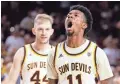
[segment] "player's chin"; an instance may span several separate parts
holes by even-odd
[[[44,44],[48,43],[48,40],[42,40],[41,43]]]
[[[70,31],[67,31],[67,36],[71,36],[75,33],[74,32]]]

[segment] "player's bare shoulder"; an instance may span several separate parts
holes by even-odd
[[[14,56],[14,61],[17,61],[22,62],[22,61],[24,57],[25,49],[26,48],[22,47],[18,49]]]

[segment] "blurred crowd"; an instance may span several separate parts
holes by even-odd
[[[94,21],[92,30],[87,34],[87,38],[95,42],[104,50],[107,55],[112,69],[114,74],[114,77],[111,79],[109,84],[120,84],[120,2],[106,1],[91,1],[93,2],[87,1],[78,1],[80,2],[74,1],[70,2],[66,1],[28,1],[30,2],[24,1],[2,1],[1,4],[1,80],[3,81],[6,76],[7,78],[11,65],[12,65],[13,57],[18,48],[19,48],[26,44],[31,43],[33,42],[35,37],[34,36],[31,31],[31,27],[32,29],[34,24],[33,24],[35,16],[38,14],[42,13],[46,13],[50,15],[54,18],[54,22],[53,27],[54,31],[55,31],[50,40],[50,42],[52,45],[56,45],[57,43],[62,41],[66,39],[64,24],[64,20],[66,16],[66,15],[69,11],[69,7],[72,5],[76,4],[80,4],[85,6],[89,8],[93,16],[93,19]],[[19,84],[19,79],[18,82],[17,84]]]

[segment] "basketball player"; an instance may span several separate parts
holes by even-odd
[[[108,84],[106,80],[111,77],[113,76],[109,63],[107,57],[101,48],[100,48],[93,42],[85,38],[86,33],[91,29],[93,21],[92,16],[90,12],[86,7],[79,5],[75,5],[71,7],[69,12],[66,18],[65,22],[65,26],[67,34],[67,40],[58,44],[55,49],[55,50],[49,58],[48,56],[48,60],[47,69],[48,70],[47,74],[49,81],[48,83],[51,84],[96,84],[96,77],[100,79],[101,83],[102,84]]]
[[[49,44],[49,40],[51,35],[53,34],[53,30],[52,27],[53,21],[52,17],[48,16],[50,15],[44,14],[38,14],[35,19],[34,22],[34,28],[32,28],[32,31],[35,36],[36,36],[35,40],[36,41],[31,44],[28,44],[18,50],[15,55],[14,58],[13,64],[8,77],[3,83],[4,84],[16,84],[16,81],[21,71],[22,83],[20,84],[47,84],[48,82],[47,78],[46,77],[47,72],[46,69],[46,65],[47,57],[51,51],[51,50],[55,48]]]

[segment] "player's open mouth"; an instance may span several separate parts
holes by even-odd
[[[68,27],[66,28],[71,28],[72,24],[72,22],[68,22],[68,26],[67,24]]]

